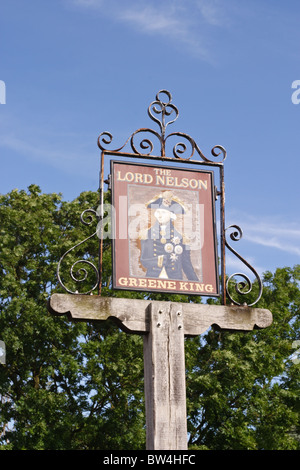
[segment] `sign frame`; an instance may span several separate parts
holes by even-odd
[[[112,216],[112,275],[113,289],[174,294],[196,295],[214,297],[220,297],[220,292],[217,243],[214,172],[210,170],[187,168],[165,165],[157,165],[116,160],[111,160]],[[160,235],[162,226],[157,218],[163,215],[169,219],[166,225],[167,234]]]
[[[216,144],[211,150],[209,156],[204,154],[196,141],[188,133],[177,131],[166,134],[167,127],[176,121],[179,115],[178,109],[172,102],[172,94],[167,90],[161,90],[156,94],[156,98],[148,107],[148,115],[159,127],[159,131],[149,128],[142,127],[133,132],[122,146],[114,147],[113,136],[110,132],[104,131],[98,137],[98,146],[101,152],[100,159],[99,190],[100,199],[97,210],[91,208],[84,210],[80,217],[81,222],[86,225],[91,225],[94,219],[98,222],[97,229],[92,234],[69,249],[61,256],[57,268],[57,276],[60,286],[69,293],[76,294],[92,294],[96,289],[100,297],[102,293],[103,250],[108,247],[103,245],[103,241],[107,234],[104,230],[105,221],[104,200],[104,182],[110,189],[110,175],[104,179],[105,162],[111,158],[120,157],[130,161],[138,160],[159,161],[163,164],[179,164],[188,169],[199,167],[210,167],[218,180],[218,185],[215,189],[215,196],[219,198],[219,241],[218,245],[220,268],[220,293],[222,305],[226,305],[227,301],[234,305],[253,306],[260,300],[263,288],[262,281],[257,271],[231,246],[230,240],[236,242],[242,238],[243,234],[242,229],[237,225],[225,226],[225,193],[224,162],[227,157],[227,153],[224,147]],[[62,266],[69,254],[80,247],[93,237],[100,239],[98,255],[98,265],[85,254],[81,259],[77,259],[71,266],[68,273],[63,272]],[[248,275],[242,272],[236,272],[228,276],[226,272],[226,248],[255,275],[255,283],[252,283]],[[250,303],[245,301],[248,295]],[[134,290],[131,285],[127,290]],[[62,277],[67,277],[66,282]]]

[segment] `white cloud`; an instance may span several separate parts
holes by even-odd
[[[155,33],[159,32],[167,35],[172,34],[177,30],[185,31],[185,27],[181,23],[179,19],[170,12],[158,10],[158,9],[150,5],[146,5],[143,9],[138,9],[134,8],[122,10],[117,16],[119,20],[130,23],[137,26],[141,31]]]
[[[135,28],[140,32],[144,34],[150,34],[162,36],[171,41],[176,46],[182,46],[187,49],[192,54],[206,60],[210,60],[208,50],[205,43],[198,32],[195,31],[194,19],[188,15],[186,11],[179,6],[168,2],[166,6],[146,4],[142,7],[138,8],[134,5],[128,8],[120,9],[116,16],[118,20]]]
[[[256,215],[242,213],[240,210],[228,210],[226,217],[226,226],[228,229],[226,235],[226,239],[231,247],[247,262],[253,267],[260,276],[267,271],[274,271],[280,266],[293,266],[300,263],[300,223],[296,218],[288,221],[284,214],[272,215]],[[235,272],[242,272],[248,275],[252,278],[251,272],[243,262],[226,248],[226,271],[229,275]],[[238,241],[231,240],[230,235],[234,230],[228,227],[232,224],[236,224],[242,229],[242,236]]]
[[[211,27],[219,27],[224,26],[224,13],[219,3],[219,0],[190,0],[188,3],[181,0],[164,0],[160,2],[156,2],[149,0],[129,0],[125,2],[122,0],[67,0],[73,5],[84,8],[93,10],[98,9],[101,14],[113,21],[117,21],[137,30],[140,34],[147,34],[160,35],[167,39],[172,40],[173,45],[183,47],[192,55],[205,60],[211,62],[211,52],[208,39]]]
[[[104,4],[105,0],[69,0],[72,4],[87,8],[98,8]]]
[[[252,234],[244,238],[249,241],[266,247],[273,248],[293,254],[300,256],[300,243],[299,239],[294,241],[296,244],[293,243],[292,240],[287,237],[280,237],[279,235],[271,237],[260,236],[256,236]]]
[[[224,26],[225,20],[224,11],[218,0],[196,0],[196,4],[204,20],[211,25],[216,26]]]
[[[240,215],[237,219],[239,218],[241,222],[237,224],[243,229],[243,240],[272,249],[279,250],[293,255],[300,256],[300,223],[296,221],[284,220],[283,217],[257,217]]]
[[[250,279],[254,278],[254,273],[240,260],[228,251],[226,251],[226,256],[225,260],[226,264],[226,272],[230,277],[234,273],[243,273],[247,275]],[[250,266],[252,266],[260,277],[267,269],[263,266],[257,264],[257,260],[253,257],[247,257],[247,254],[244,258]]]
[[[25,158],[31,161],[37,161],[42,162],[51,167],[63,171],[64,173],[81,174],[85,170],[88,175],[88,168],[94,169],[95,155],[90,154],[83,148],[81,153],[79,144],[75,151],[70,142],[75,139],[71,135],[65,136],[65,142],[62,144],[57,143],[54,148],[49,146],[49,142],[38,141],[36,137],[32,140],[29,136],[28,138],[16,137],[13,133],[0,136],[0,147],[10,150],[15,151],[19,158]],[[57,135],[55,140],[59,140]]]

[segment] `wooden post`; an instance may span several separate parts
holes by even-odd
[[[184,332],[182,313],[182,309],[173,304],[157,304],[151,303],[149,307],[150,313],[150,331],[144,338],[144,366],[145,388],[147,450],[187,450],[187,445],[186,392],[185,377]]]
[[[83,320],[104,321],[110,317],[114,318],[120,328],[127,332],[144,335],[144,359],[145,393],[147,438],[147,450],[187,450],[186,398],[185,369],[184,336],[196,336],[206,331],[210,326],[215,325],[222,329],[240,331],[249,331],[255,328],[266,328],[272,324],[272,315],[269,310],[264,309],[235,306],[225,306],[201,304],[164,302],[135,299],[122,299],[97,296],[59,294],[55,294],[49,299],[48,308],[51,313],[56,315],[67,314],[72,320]]]

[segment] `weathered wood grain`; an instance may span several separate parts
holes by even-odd
[[[61,294],[53,294],[50,299],[48,305],[50,312],[57,315],[64,314],[68,315],[71,319],[84,320],[105,321],[110,317],[114,318],[122,329],[127,332],[143,334],[149,332],[149,312],[148,308],[150,304],[157,305],[165,304],[169,310],[169,305],[173,305],[175,309],[182,309],[184,335],[191,336],[202,334],[212,325],[216,325],[222,329],[246,331],[250,331],[256,328],[266,328],[272,324],[272,314],[268,309],[251,308],[244,306],[236,306],[230,305],[226,306],[202,304],[181,303],[152,301],[148,300],[117,298],[96,296]]]
[[[105,321],[109,318],[113,318],[124,331],[144,335],[144,362],[147,450],[187,450],[186,392],[185,371],[184,336],[194,336],[205,332],[210,326],[215,325],[222,329],[231,330],[249,331],[255,328],[266,328],[272,324],[272,313],[268,310],[237,306],[218,306],[214,305],[168,302],[81,295],[53,294],[48,302],[48,308],[51,313],[57,315],[67,314],[71,319],[86,321]]]
[[[182,321],[182,312],[172,304],[162,303],[153,303],[149,305],[150,323],[150,329],[149,334],[144,336],[144,364],[146,419],[147,450],[187,450],[186,386],[185,381],[184,336]]]

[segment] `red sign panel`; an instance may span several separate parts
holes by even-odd
[[[113,230],[113,288],[118,289],[203,295],[210,296],[219,295],[219,282],[218,278],[215,221],[213,172],[138,164],[112,161],[111,166],[112,180]]]

